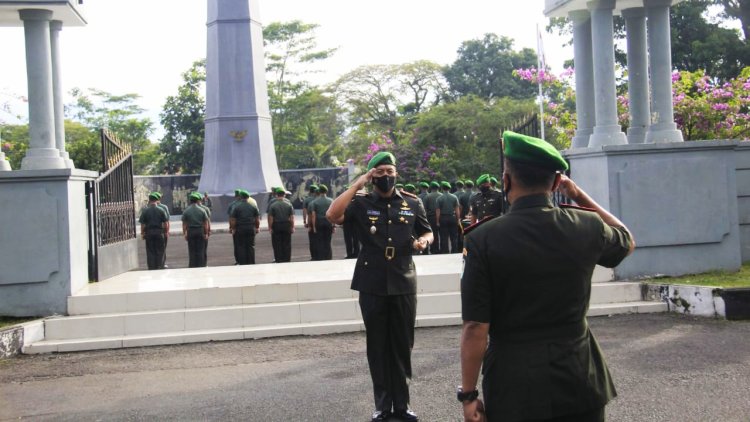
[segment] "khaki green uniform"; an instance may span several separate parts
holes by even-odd
[[[309,204],[308,213],[316,213],[316,226],[315,224],[316,233],[314,241],[316,242],[315,248],[315,254],[312,260],[328,260],[332,259],[332,252],[331,243],[333,230],[333,226],[327,219],[325,215],[333,201],[332,198],[322,195]]]
[[[147,265],[149,270],[163,269],[166,244],[166,238],[164,232],[164,225],[168,220],[168,216],[158,204],[150,204],[142,209],[140,214],[139,221],[141,225],[145,226],[144,235],[146,245]]]
[[[445,191],[436,201],[436,208],[440,210],[439,229],[439,253],[458,253],[458,239],[459,229],[455,210],[459,205],[459,201],[455,194]]]
[[[269,207],[268,214],[273,217],[272,234],[272,244],[275,258],[275,262],[279,263],[284,262],[290,262],[291,258],[291,224],[289,220],[294,211],[290,202],[283,199],[276,199]]]
[[[165,230],[164,243],[164,247],[165,251],[163,255],[162,261],[161,268],[165,268],[166,260],[166,250],[168,243],[169,237],[167,232],[166,234],[166,228]],[[167,217],[168,222],[170,218],[170,214],[168,206],[160,202],[156,205],[163,210],[167,216]]]
[[[483,363],[483,394],[489,421],[525,421],[580,414],[602,408],[617,394],[603,355],[585,320],[591,292],[591,280],[596,264],[613,268],[627,256],[631,238],[624,228],[607,226],[596,213],[575,208],[554,208],[548,195],[531,195],[517,199],[506,215],[486,222],[465,236],[465,258],[461,286],[463,320],[489,323],[489,344]]]
[[[237,264],[242,265],[255,264],[255,236],[256,220],[260,218],[260,212],[256,206],[246,201],[238,201],[233,208],[232,213],[229,217],[236,219],[234,238],[235,240],[234,247]]]
[[[317,249],[316,251],[317,243],[317,234],[313,232],[311,227],[308,227],[308,234],[309,248],[311,260],[315,260],[317,255]],[[310,204],[318,198],[317,194],[311,194],[304,198],[303,205],[303,209],[307,210],[308,216],[308,224],[309,226],[311,221],[310,212]]]
[[[436,216],[437,200],[440,197],[441,193],[437,191],[432,191],[424,196],[422,199],[427,218],[433,234],[434,240],[429,249],[429,254],[435,254],[439,253],[440,247],[440,237],[438,224]]]
[[[188,238],[189,260],[189,267],[205,267],[207,264],[207,259],[205,233],[203,226],[204,222],[209,220],[208,214],[199,204],[193,204],[183,211],[182,218],[182,222],[188,226],[187,234]]]

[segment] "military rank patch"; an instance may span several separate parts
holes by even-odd
[[[372,216],[379,216],[381,215],[380,211],[376,210],[367,210],[367,215]]]

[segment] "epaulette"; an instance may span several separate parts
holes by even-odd
[[[400,194],[403,195],[407,196],[414,199],[418,199],[418,196],[412,193],[404,191],[401,191]]]
[[[596,209],[570,204],[561,203],[559,206],[561,208],[575,209],[585,211],[592,212],[596,212]]]
[[[480,220],[470,225],[463,229],[463,234],[466,235],[468,234],[475,229],[486,222],[491,220],[495,218],[495,216],[489,215],[491,216],[487,216]]]

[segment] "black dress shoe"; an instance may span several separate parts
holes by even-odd
[[[400,420],[406,422],[418,422],[418,417],[416,413],[409,409],[405,409],[407,410],[397,410],[394,412],[394,416]]]
[[[387,421],[388,419],[391,415],[389,411],[375,411],[372,416],[372,422],[383,421]]]

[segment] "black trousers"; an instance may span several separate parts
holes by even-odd
[[[315,232],[314,234],[311,228],[308,232],[309,249],[311,258],[311,260],[318,260],[318,249],[317,240],[318,236]]]
[[[163,229],[159,228],[154,229],[147,229],[145,233],[145,239],[148,270],[154,270],[163,268],[166,243]]]
[[[432,230],[433,236],[433,242],[429,248],[429,254],[436,254],[440,253],[440,239],[439,228],[437,225],[437,220],[435,215],[428,215],[428,221]]]
[[[331,244],[333,227],[326,219],[324,223],[318,223],[316,226],[316,256],[313,260],[332,260],[332,249]]]
[[[272,226],[272,245],[274,253],[275,263],[290,262],[291,258],[291,223],[287,221],[282,222],[274,222]]]
[[[403,410],[407,409],[409,404],[409,396],[408,379],[412,378],[411,356],[414,340],[414,330],[417,302],[416,295],[380,296],[360,293],[359,302],[366,330],[368,363],[373,384],[375,408],[380,411]]]
[[[235,244],[234,253],[237,264],[242,265],[255,264],[255,226],[238,226],[234,234]]]
[[[346,252],[346,258],[354,258],[358,257],[360,248],[359,240],[358,238],[356,229],[354,227],[354,223],[349,220],[345,220],[343,224],[343,234],[345,242]]]
[[[161,268],[165,268],[166,262],[166,250],[169,238],[168,233],[164,233],[164,253],[162,257],[162,261],[160,269]]]
[[[190,268],[199,267],[206,267],[206,250],[205,250],[207,242],[204,238],[204,231],[202,227],[188,228],[188,238],[189,266]]]
[[[238,254],[239,250],[238,243],[238,235],[236,230],[233,236],[233,248],[234,254],[235,264],[239,264],[240,262],[239,256]]]
[[[445,254],[458,252],[457,248],[458,246],[458,224],[454,215],[441,215],[440,220],[439,237],[440,249],[440,253]]]

